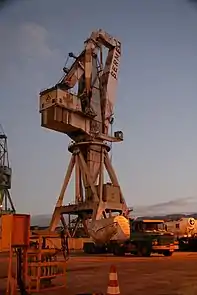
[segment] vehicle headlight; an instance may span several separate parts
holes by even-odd
[[[153,240],[152,243],[152,245],[157,245],[158,243],[158,241],[157,240]]]

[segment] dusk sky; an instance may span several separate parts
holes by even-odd
[[[93,30],[101,28],[122,41],[122,54],[117,96],[115,108],[115,128],[124,132],[124,142],[113,146],[113,161],[125,198],[130,206],[152,204],[190,197],[197,197],[197,2],[185,0],[152,0],[98,1],[34,0],[14,1],[0,11],[0,121],[8,137],[9,156],[13,171],[12,188],[12,195],[17,211],[35,214],[51,213],[61,188],[70,155],[66,149],[70,139],[65,135],[45,129],[40,126],[39,101],[39,91],[56,83],[62,76],[62,69],[69,52],[80,53],[83,48],[83,43]],[[65,198],[65,203],[72,201],[72,185]]]

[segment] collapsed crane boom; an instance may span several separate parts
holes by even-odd
[[[103,124],[102,125],[99,131],[108,136],[108,129],[113,112],[117,83],[119,68],[121,53],[121,43],[117,40],[102,30],[91,33],[90,38],[85,41],[85,48],[72,65],[71,68],[66,70],[66,74],[60,83],[60,84],[65,85],[68,89],[73,88],[78,81],[80,81],[80,88],[78,91],[78,95],[81,99],[82,109],[84,104],[88,107],[82,111],[88,113],[92,108],[96,117],[98,122]],[[107,57],[104,66],[103,63],[103,46],[108,49]]]

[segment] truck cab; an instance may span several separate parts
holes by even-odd
[[[113,251],[114,255],[123,255],[126,253],[136,254],[139,256],[149,256],[153,253],[163,254],[165,256],[171,256],[175,249],[175,242],[173,233],[167,231],[166,227],[163,220],[147,220],[143,219],[135,220],[130,219],[130,239],[126,240],[127,241],[117,243],[113,245]]]

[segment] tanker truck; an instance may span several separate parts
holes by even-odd
[[[197,224],[196,220],[192,217],[186,218],[188,217],[183,217],[183,218],[176,220],[170,220],[165,222],[166,225],[168,230],[174,233],[175,239],[179,244],[179,249],[182,250],[191,250],[196,251],[197,249]]]
[[[148,220],[142,219],[136,220],[129,218],[127,218],[121,215],[105,219],[101,219],[89,224],[88,229],[92,242],[85,242],[83,249],[85,253],[90,254],[112,253],[117,256],[123,256],[127,253],[134,254],[140,256],[149,256],[153,253],[157,253],[162,254],[165,256],[171,256],[175,249],[175,245],[174,234],[167,231],[163,220]]]

